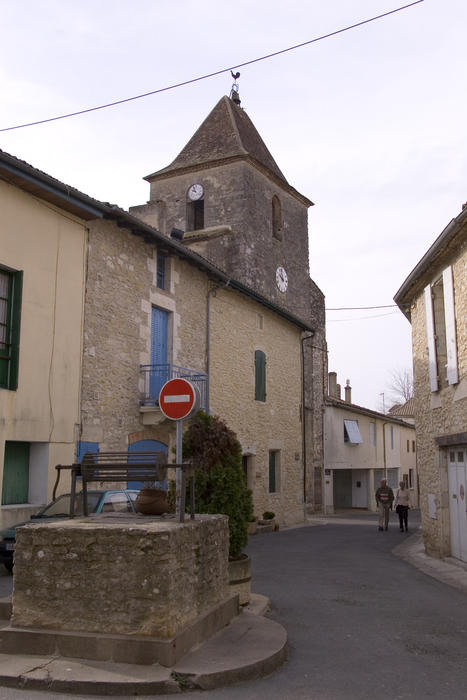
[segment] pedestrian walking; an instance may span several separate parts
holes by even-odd
[[[389,513],[392,508],[392,506],[394,499],[394,494],[392,489],[387,484],[387,479],[381,479],[381,485],[377,490],[375,495],[376,501],[379,511],[379,524],[378,531],[388,530],[389,517]]]
[[[410,500],[410,493],[406,486],[405,481],[399,481],[399,489],[397,490],[395,502],[395,508],[399,518],[400,530],[402,533],[405,527],[405,532],[409,531],[408,530],[408,511],[411,505]]]

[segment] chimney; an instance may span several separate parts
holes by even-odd
[[[351,391],[350,380],[348,379],[346,380],[345,393],[345,402],[350,404],[351,402]]]
[[[337,397],[337,373],[335,372],[329,372],[328,375],[328,393],[330,397]]]
[[[341,385],[339,384],[337,384],[336,389],[336,398],[341,399]]]

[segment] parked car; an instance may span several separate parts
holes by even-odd
[[[87,492],[88,507],[89,513],[122,512],[136,513],[134,503],[139,492],[138,490],[124,490],[114,489],[102,491],[95,490]],[[50,521],[62,519],[69,517],[70,509],[70,494],[63,494],[42,509],[37,513],[32,515],[30,520],[34,522],[46,519]],[[31,521],[26,521],[11,526],[0,532],[0,561],[10,573],[13,568],[13,560],[16,538],[16,528],[27,524]],[[78,492],[75,498],[75,516],[83,515],[83,504],[82,493]]]

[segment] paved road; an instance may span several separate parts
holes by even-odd
[[[392,548],[406,538],[393,523],[388,532],[378,532],[373,516],[367,516],[354,525],[332,522],[252,537],[249,548],[253,564],[254,590],[269,596],[272,602],[271,617],[285,626],[289,634],[290,659],[282,668],[267,678],[205,693],[193,692],[187,696],[193,699],[218,700],[366,700],[408,699],[465,700],[467,693],[467,595],[427,576],[391,553]],[[0,700],[51,698],[50,694],[0,689]],[[58,700],[67,696],[57,694],[52,697]]]

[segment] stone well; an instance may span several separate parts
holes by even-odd
[[[11,650],[14,640],[22,638],[22,647],[25,653],[44,653],[43,640],[66,638],[70,643],[70,634],[80,641],[75,655],[87,658],[117,658],[108,639],[118,639],[119,656],[132,657],[122,651],[122,641],[137,639],[147,661],[137,652],[133,660],[137,663],[152,663],[156,660],[169,665],[195,643],[199,643],[229,622],[238,611],[238,598],[230,594],[228,571],[228,518],[221,515],[200,515],[184,523],[148,516],[107,514],[44,524],[36,523],[17,529],[11,626],[1,633],[0,651]],[[176,654],[148,653],[148,641],[157,642],[160,648],[175,649],[177,640],[183,639]],[[90,635],[105,635],[106,644],[101,644],[97,657],[88,640]]]

